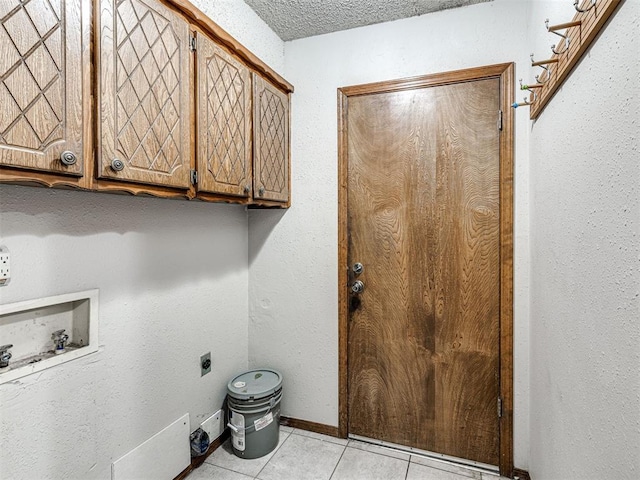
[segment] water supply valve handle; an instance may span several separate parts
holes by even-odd
[[[63,337],[67,337],[68,339],[68,335],[64,334],[65,330],[66,329],[59,329],[61,330],[54,331],[52,335],[52,339],[57,341]]]
[[[66,329],[59,329],[61,330],[54,331],[51,337],[55,344],[56,353],[60,353],[64,352],[65,348],[65,343],[68,341],[69,337],[68,335],[64,333]]]
[[[9,360],[11,359],[12,355],[10,351],[9,351],[13,346],[13,344],[8,344],[0,346],[0,368],[5,368],[9,366]]]

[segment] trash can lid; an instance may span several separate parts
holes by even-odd
[[[254,398],[261,398],[271,395],[280,389],[282,385],[282,376],[278,371],[271,369],[258,369],[242,373],[230,380],[228,384],[228,392],[231,397],[241,400],[246,400]]]

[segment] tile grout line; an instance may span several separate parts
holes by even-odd
[[[379,446],[381,451],[374,451],[368,450],[361,448],[350,446],[350,443],[355,440],[349,440],[349,442],[346,446],[355,450],[358,450],[383,456],[390,458],[398,459],[404,461],[404,459],[400,458],[389,453],[385,453],[385,450],[394,450],[383,446]],[[412,455],[402,451],[398,450],[394,452],[407,455],[408,459],[406,461],[410,462]],[[369,445],[377,446],[373,444]]]
[[[425,466],[432,469],[465,477],[474,480],[480,480],[476,477],[476,473],[480,475],[480,479],[485,480],[481,477],[485,474],[497,476],[497,480],[502,480],[499,474],[493,472],[483,468],[452,461],[442,460],[431,456],[418,453],[410,453],[405,450],[391,446],[381,445],[371,442],[353,439],[349,439],[348,447],[351,442],[355,442],[376,447],[381,450],[373,452],[365,449],[359,449],[364,451],[386,456],[393,458],[399,458],[390,454],[384,453],[384,450],[395,452],[407,455],[409,463],[413,463],[421,466]],[[426,465],[414,460],[414,457],[431,461],[433,464]],[[464,473],[449,470],[443,466],[449,466],[466,472]],[[358,447],[350,447],[356,449]]]
[[[248,478],[254,478],[244,473],[225,467],[218,465],[213,464],[205,462],[202,464],[206,463],[209,466],[225,470],[231,472],[241,475],[242,475]]]
[[[275,456],[279,450],[286,442],[293,433],[293,431],[289,432],[285,439],[283,440],[282,444],[277,445],[272,454],[271,457],[260,470],[258,473],[254,478],[254,479],[258,479],[259,476],[267,465],[268,465]]]
[[[445,462],[441,462],[436,459],[427,456],[411,454],[410,457],[410,463],[412,463],[423,466],[426,466],[435,470],[451,473],[469,478],[475,480],[478,478],[473,474],[478,473],[482,479],[484,472],[479,469],[469,468],[463,465],[459,465],[452,463]],[[469,476],[465,473],[455,472],[441,467],[440,464],[445,465],[469,472]],[[416,461],[411,460],[415,457],[430,460],[433,464],[426,465]]]
[[[408,478],[408,474],[411,463],[410,458],[411,460],[411,455],[408,462],[407,461],[407,466],[405,474],[405,480],[409,479]]]
[[[316,434],[321,435],[329,439],[319,438],[315,436],[298,433],[295,432],[302,429],[295,429],[290,433],[300,436],[317,440],[345,447],[348,446],[349,438],[346,444],[341,443],[332,439],[334,438],[338,440],[343,440],[338,437],[334,437],[330,435],[322,434]],[[309,433],[314,433],[313,431]]]
[[[347,446],[346,445],[343,447],[343,451],[340,456],[340,457],[333,470],[328,480],[330,480],[332,479],[335,472],[346,451]]]

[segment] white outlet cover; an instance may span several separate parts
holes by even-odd
[[[10,280],[10,254],[8,248],[5,246],[0,246],[0,286],[7,285]]]

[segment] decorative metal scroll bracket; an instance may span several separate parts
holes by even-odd
[[[529,98],[525,97],[523,102],[516,102],[512,104],[512,108],[517,108],[523,106],[529,106],[533,104],[537,100],[538,96],[536,89],[544,87],[542,84],[535,85],[531,85],[523,84],[522,79],[519,80],[520,86],[520,90],[527,91],[531,94]]]
[[[564,41],[565,46],[563,50],[556,50],[556,44],[552,45],[551,49],[554,54],[559,55],[566,53],[570,47],[571,39],[568,35],[568,29],[564,34],[557,31],[567,29],[571,27],[580,26],[583,22],[580,20],[573,21],[551,26],[549,24],[549,19],[547,18],[545,22],[546,27],[548,32],[552,33],[561,37]]]
[[[577,12],[582,13],[588,12],[590,10],[595,7],[596,3],[597,0],[591,0],[589,7],[585,9],[581,9],[579,5],[580,4],[580,0],[575,0],[574,3],[574,7]]]
[[[559,37],[559,41],[551,47],[552,52],[551,58],[536,61],[531,54],[531,66],[542,68],[532,74],[537,82],[533,85],[521,85],[521,89],[529,91],[532,95],[522,103],[514,103],[514,107],[519,106],[530,105],[530,119],[537,119],[587,51],[591,44],[597,40],[599,32],[606,27],[607,23],[618,7],[625,0],[561,0],[569,5],[573,4],[575,13],[571,21],[552,25],[548,18],[545,22],[547,32]]]
[[[532,67],[538,66],[544,70],[545,76],[542,80],[539,74],[535,76],[536,82],[539,84],[543,84],[547,82],[551,77],[551,71],[550,64],[558,63],[558,59],[554,58],[538,61],[534,61],[534,54],[532,53],[530,54],[531,62]]]

